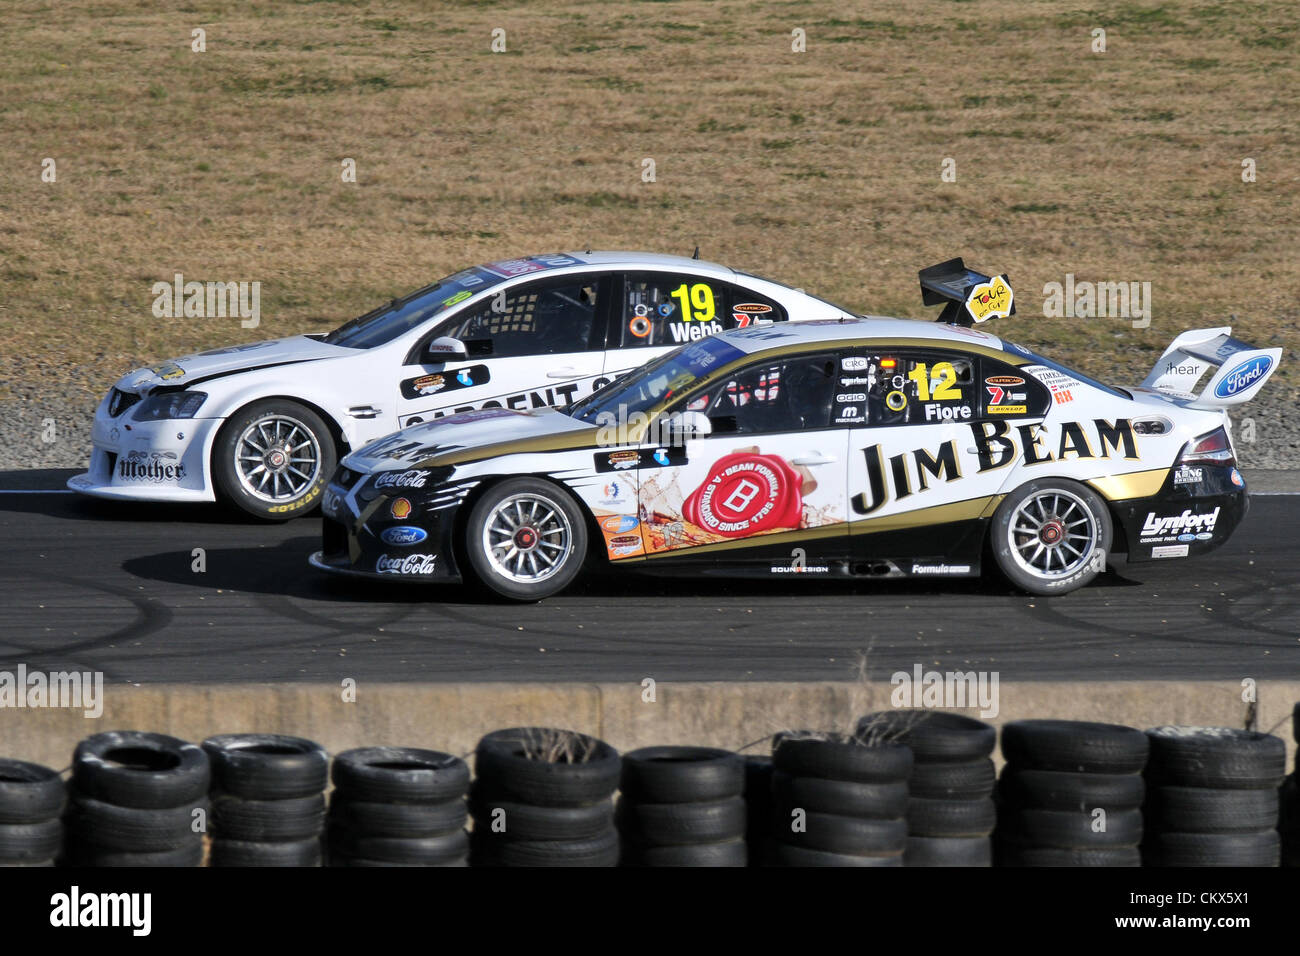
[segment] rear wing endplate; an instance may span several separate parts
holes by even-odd
[[[1006,275],[991,276],[966,267],[962,258],[958,257],[918,271],[924,305],[946,304],[937,321],[949,324],[968,326],[999,317],[1007,317],[1015,313],[1014,294]]]

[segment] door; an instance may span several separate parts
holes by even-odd
[[[772,573],[796,571],[829,573],[827,561],[846,555],[846,430],[832,421],[838,357],[830,352],[757,361],[690,396],[678,407],[667,411],[697,411],[708,417],[711,433],[686,439],[677,447],[643,447],[636,465],[641,540],[649,560],[677,560],[753,568]],[[607,540],[613,557],[617,545]]]
[[[505,289],[470,311],[443,323],[421,339],[401,370],[398,401],[399,420],[401,427],[463,411],[482,408],[527,409],[571,404],[602,383],[606,314],[611,278],[608,273],[578,275],[539,280]],[[430,361],[424,350],[430,340],[443,335],[459,339],[467,345],[468,359],[442,362]]]

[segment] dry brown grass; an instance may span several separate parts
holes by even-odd
[[[954,254],[1013,277],[1021,312],[996,330],[1115,381],[1137,381],[1176,331],[1237,316],[1238,334],[1259,344],[1298,344],[1300,276],[1297,194],[1300,28],[1285,3],[1120,2],[1090,11],[1077,1],[896,2],[869,13],[862,4],[793,2],[317,3],[46,3],[7,5],[0,40],[0,343],[6,386],[59,379],[84,385],[87,407],[129,366],[219,344],[324,329],[467,263],[540,251],[598,247],[686,252],[772,276],[862,310],[921,316],[915,270]],[[149,286],[180,271],[189,279],[261,280],[263,322],[254,333],[231,319],[154,319]],[[1151,280],[1155,321],[1142,331],[1119,319],[1044,320],[1041,287],[1071,272],[1080,280]],[[1294,400],[1300,365],[1291,359],[1270,388]],[[1109,53],[1089,53],[1090,29],[1107,28]],[[360,183],[340,182],[341,158],[357,159]],[[489,52],[492,28],[507,29],[508,54]],[[190,30],[206,28],[208,53],[189,52]],[[808,53],[790,53],[792,28],[808,30]],[[1258,160],[1259,182],[1241,183],[1242,158]],[[939,182],[943,157],[957,160],[958,183]],[[58,160],[58,183],[40,182],[44,156]],[[656,159],[658,182],[640,182],[641,158]]]

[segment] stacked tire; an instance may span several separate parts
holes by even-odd
[[[988,867],[992,865],[992,835],[996,822],[996,808],[992,796],[996,783],[996,769],[991,756],[997,741],[996,729],[983,721],[951,713],[910,709],[871,713],[859,721],[856,733],[861,740],[880,736],[909,746],[913,755],[907,810],[908,836],[903,865],[911,867]]]
[[[324,791],[328,782],[329,756],[319,744],[301,738],[267,734],[232,734],[212,736],[201,744],[209,759],[212,773],[210,866],[320,867],[322,863],[322,838],[326,809]]]
[[[913,764],[909,747],[891,741],[869,746],[853,735],[792,733],[778,735],[774,744],[772,783],[772,838],[764,848],[764,866],[902,866],[907,839],[908,778]]]
[[[639,749],[623,756],[619,799],[616,808],[616,820],[622,839],[624,866],[683,866],[746,867],[748,860],[746,839],[747,815],[744,795],[746,771],[744,758],[726,750],[684,746],[664,746]]]
[[[771,755],[746,755],[744,759],[745,765],[745,784],[744,795],[747,819],[746,840],[748,852],[748,865],[752,867],[762,866],[764,849],[771,838],[773,821],[772,777],[774,770]]]
[[[1202,867],[1221,866],[1274,867],[1280,864],[1279,789],[1285,776],[1286,747],[1277,736],[1234,728],[1166,726],[1147,730],[1151,755],[1147,770],[1146,837],[1142,851],[1145,866]]]
[[[475,753],[476,780],[471,791],[470,809],[473,817],[472,860],[475,866],[612,867],[620,862],[620,841],[614,818],[613,796],[620,783],[621,761],[617,750],[601,740],[572,731],[524,727],[493,732],[480,740]]]
[[[1147,736],[1134,728],[1102,723],[1050,720],[1024,720],[1007,723],[1002,729],[1002,751],[1006,763],[997,788],[998,818],[995,834],[995,859],[998,866],[1141,866],[1142,807],[1145,788],[1142,773],[1148,754]]]
[[[38,764],[0,758],[0,867],[49,867],[60,854],[63,842],[63,825],[60,818],[66,803],[66,786],[56,771]]]
[[[406,866],[413,867],[463,867],[468,865],[467,811],[464,798],[471,778],[467,764],[458,757],[435,751],[411,748],[371,747],[345,751],[334,758],[331,776],[335,788],[330,802],[328,834],[331,866],[364,867]]]
[[[73,754],[71,798],[64,818],[67,831],[67,861],[73,865],[113,867],[146,866],[199,866],[203,862],[210,807],[208,798],[210,767],[208,755],[199,746],[165,735],[133,731],[115,731],[94,735],[80,742]]]

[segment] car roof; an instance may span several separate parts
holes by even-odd
[[[587,265],[626,268],[677,269],[688,270],[699,273],[710,273],[722,278],[734,278],[738,273],[729,267],[708,261],[681,256],[632,251],[615,251],[572,251],[565,254]]]
[[[728,331],[717,336],[749,355],[805,343],[909,339],[921,339],[959,346],[979,346],[1001,350],[1005,347],[998,337],[978,330],[934,322],[868,315],[853,318],[786,322],[778,325],[766,325]]]

